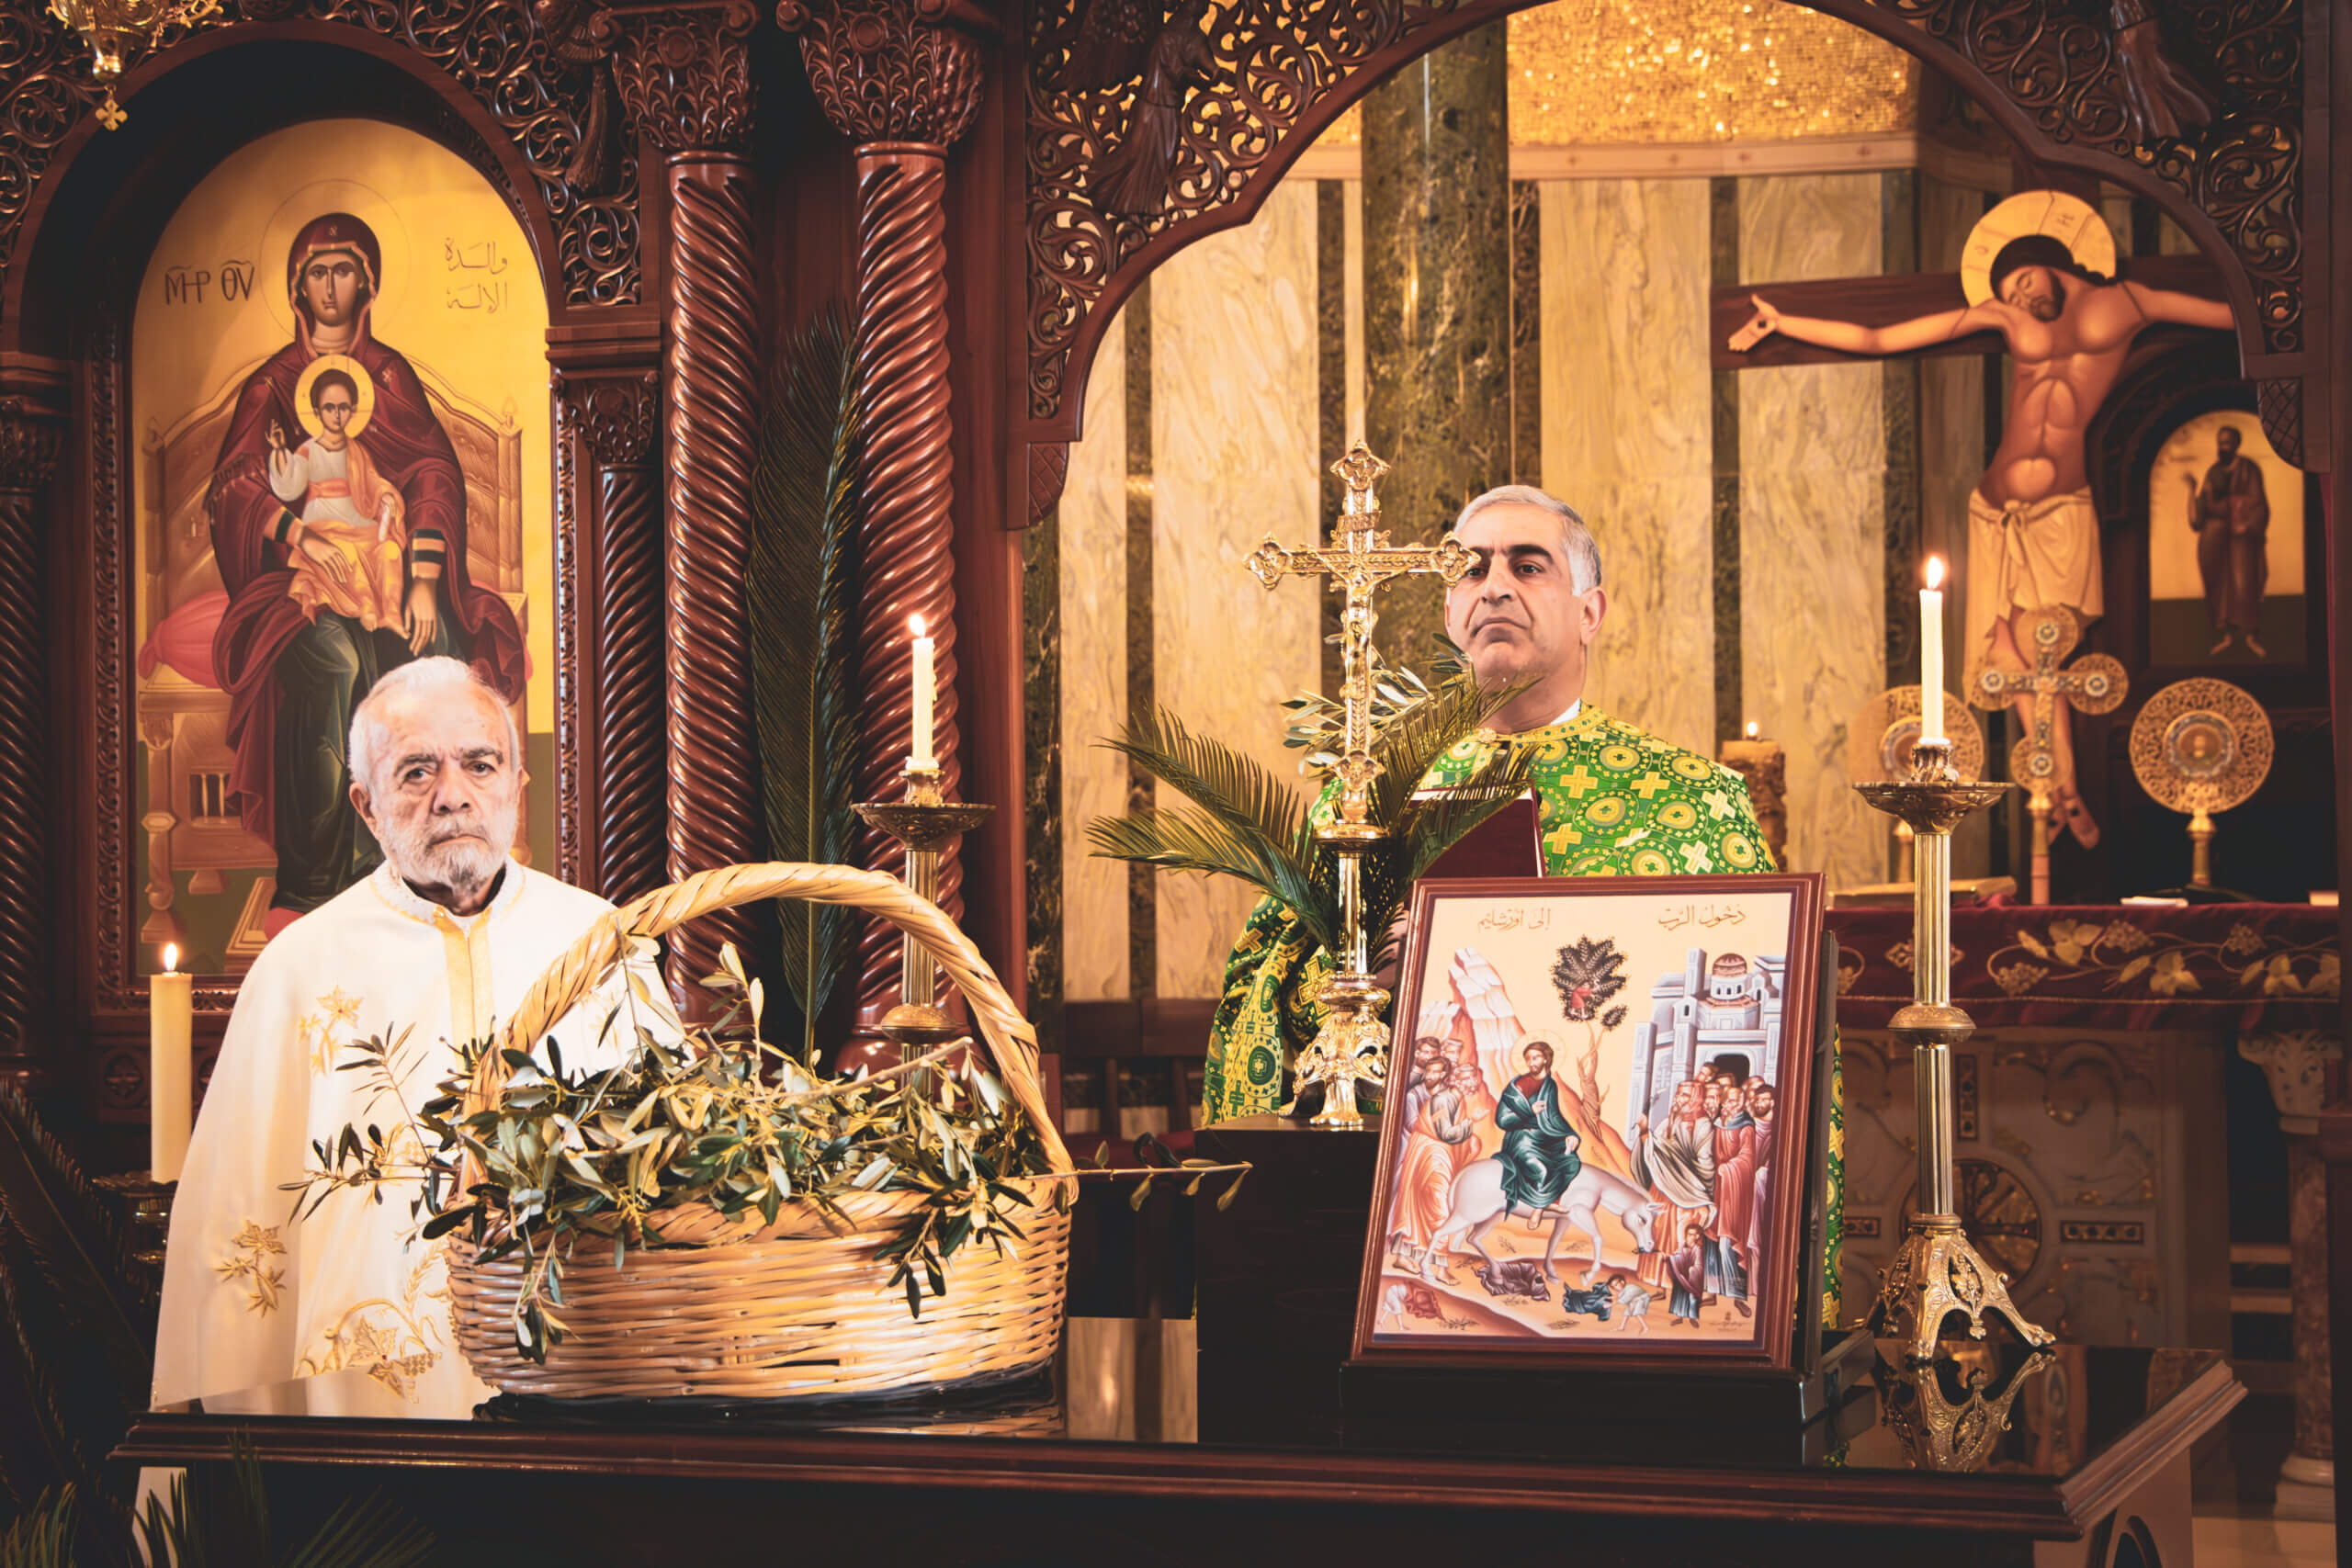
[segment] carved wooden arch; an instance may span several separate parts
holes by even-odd
[[[1041,516],[1060,492],[1068,442],[1078,436],[1085,379],[1114,311],[1150,270],[1200,237],[1250,221],[1286,170],[1346,108],[1406,64],[1452,38],[1543,0],[1476,0],[1419,6],[1408,0],[1328,0],[1271,17],[1249,6],[1221,8],[1210,36],[1216,76],[1186,102],[1165,206],[1148,220],[1102,212],[1091,192],[1092,166],[1125,129],[1127,87],[1075,93],[1058,87],[1089,0],[1049,0],[1033,14],[1028,42],[1025,137],[1026,372],[1023,389],[1031,516]],[[1909,51],[1953,80],[2037,161],[2090,173],[2152,199],[2218,265],[2236,320],[2247,375],[2266,379],[2265,415],[2278,414],[2274,444],[2299,428],[2300,401],[2278,384],[2302,374],[2305,342],[2301,209],[2303,26],[2301,0],[2190,0],[2177,27],[2220,71],[2227,89],[2219,115],[2183,140],[2140,141],[2109,31],[2054,0],[2016,0],[1998,7],[1958,0],[1805,0]]]
[[[434,95],[465,135],[435,137],[475,165],[507,201],[533,244],[553,317],[572,307],[634,304],[641,290],[642,261],[634,155],[599,103],[602,78],[583,30],[542,27],[526,0],[453,0],[447,5],[374,5],[366,0],[229,0],[234,22],[189,36],[141,59],[119,88],[131,119],[120,130],[104,130],[92,112],[104,95],[88,74],[88,55],[79,38],[50,17],[39,0],[0,2],[0,347],[20,348],[30,261],[61,191],[96,148],[125,164],[124,153],[156,142],[164,130],[151,90],[250,46],[293,42],[347,50],[391,66]],[[608,139],[609,157],[582,158],[582,146]]]

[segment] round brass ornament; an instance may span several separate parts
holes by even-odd
[[[2198,678],[2178,682],[2155,693],[2142,709],[2130,735],[2130,757],[2140,782],[2151,797],[2170,809],[2187,814],[2223,812],[2244,802],[2261,785],[2270,769],[2274,749],[2272,728],[2260,705],[2241,688],[2219,680]]]
[[[1892,688],[1869,700],[1850,722],[1846,761],[1850,780],[1856,784],[1894,781],[1908,778],[1913,769],[1914,750],[1922,728],[1922,688],[1916,684]],[[1963,782],[1976,782],[1984,777],[1984,746],[1981,729],[1966,702],[1947,692],[1944,705],[1945,728],[1952,745],[1948,761]]]

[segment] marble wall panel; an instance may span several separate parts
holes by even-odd
[[[1712,754],[1713,733],[1711,390],[1705,331],[1709,281],[1709,185],[1705,179],[1544,181],[1540,195],[1543,483],[1584,513],[1600,547],[1611,604],[1587,694],[1595,704],[1679,744]]]
[[[1124,863],[1092,857],[1084,829],[1091,818],[1125,811],[1128,763],[1097,743],[1118,728],[1125,716],[1126,681],[1125,333],[1115,321],[1102,341],[1086,389],[1081,440],[1072,446],[1068,480],[1059,504],[1060,699],[1064,995],[1072,1002],[1129,997],[1128,871]]]
[[[1928,358],[1920,361],[1920,446],[1922,548],[1946,558],[1954,584],[1964,584],[1968,569],[1967,497],[1983,473],[1985,445],[1984,390],[1986,359],[1981,356]],[[1920,265],[1923,271],[1956,270],[1970,231],[1983,214],[1984,194],[1921,175],[1918,186]],[[1953,851],[1955,875],[1988,875],[1990,813],[1976,813],[1956,829]],[[1946,594],[1946,648],[1962,648],[1964,591]],[[1957,668],[1948,675],[1948,686],[1959,688]]]
[[[1343,181],[1345,325],[1344,355],[1346,428],[1346,444],[1363,438],[1364,431],[1366,380],[1363,321],[1364,251],[1363,221],[1363,182],[1359,179]]]
[[[1739,378],[1743,685],[1747,716],[1787,749],[1789,863],[1793,869],[1824,871],[1832,887],[1883,880],[1884,828],[1851,788],[1843,756],[1850,718],[1883,685],[1884,635],[1883,547],[1885,443],[1881,368],[1868,364],[1778,368],[1741,373]],[[1740,273],[1748,282],[1875,275],[1881,268],[1881,182],[1876,174],[1745,178],[1739,190]]]
[[[1270,531],[1287,542],[1318,537],[1315,194],[1312,181],[1291,181],[1276,190],[1251,225],[1202,240],[1153,275],[1154,675],[1158,700],[1197,729],[1236,744],[1291,777],[1297,757],[1282,747],[1282,699],[1320,682],[1319,592],[1303,581],[1267,592],[1248,574],[1241,561]],[[1164,874],[1157,879],[1157,994],[1170,998],[1216,995],[1227,951],[1256,895],[1230,880]]]

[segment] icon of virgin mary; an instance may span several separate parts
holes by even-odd
[[[235,756],[227,804],[277,853],[276,891],[266,927],[273,933],[372,872],[381,853],[348,800],[345,753],[352,710],[383,672],[418,657],[445,654],[466,660],[511,703],[523,693],[526,657],[519,626],[504,601],[468,578],[466,490],[457,454],[408,359],[371,335],[370,310],[381,288],[381,245],[367,223],[340,211],[315,218],[294,237],[286,265],[295,338],[250,375],[237,397],[207,500],[214,551],[229,603],[213,641],[213,667],[232,699],[227,738]]]

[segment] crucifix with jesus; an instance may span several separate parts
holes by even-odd
[[[1435,546],[1396,546],[1382,529],[1376,483],[1389,468],[1360,440],[1330,468],[1347,490],[1331,542],[1322,547],[1286,548],[1270,535],[1244,563],[1271,592],[1286,575],[1331,577],[1344,593],[1340,627],[1342,738],[1333,772],[1342,786],[1333,820],[1315,832],[1336,853],[1344,950],[1319,997],[1327,1010],[1324,1028],[1295,1065],[1299,1091],[1318,1081],[1327,1090],[1317,1125],[1360,1125],[1354,1082],[1384,1082],[1389,1031],[1378,1015],[1389,998],[1370,972],[1370,941],[1362,904],[1362,858],[1387,831],[1368,819],[1370,788],[1381,767],[1371,752],[1374,593],[1380,585],[1400,575],[1433,574],[1450,588],[1476,563],[1473,554],[1451,532]]]
[[[2210,265],[2196,257],[2136,258],[2120,277],[2112,232],[2090,205],[2064,192],[2033,189],[2007,198],[1984,215],[1969,236],[1959,274],[1718,288],[1713,300],[1717,369],[1848,362],[1853,357],[2007,352],[2012,369],[1999,445],[1971,496],[1964,634],[1971,692],[1981,669],[2027,677],[2037,666],[2024,618],[2036,610],[2064,607],[2081,626],[2098,619],[2104,609],[2098,521],[2089,489],[2084,435],[2143,332],[2164,324],[2227,331],[2233,321]],[[2027,686],[2015,685],[2010,695],[2030,732],[2046,712],[2056,771],[2045,783],[2051,824],[2036,839],[2037,863],[2046,867],[2047,840],[2062,823],[2087,849],[2099,832],[2075,785],[2067,705],[2058,701],[2038,709]],[[1797,313],[1806,307],[1838,310],[1840,319]]]

